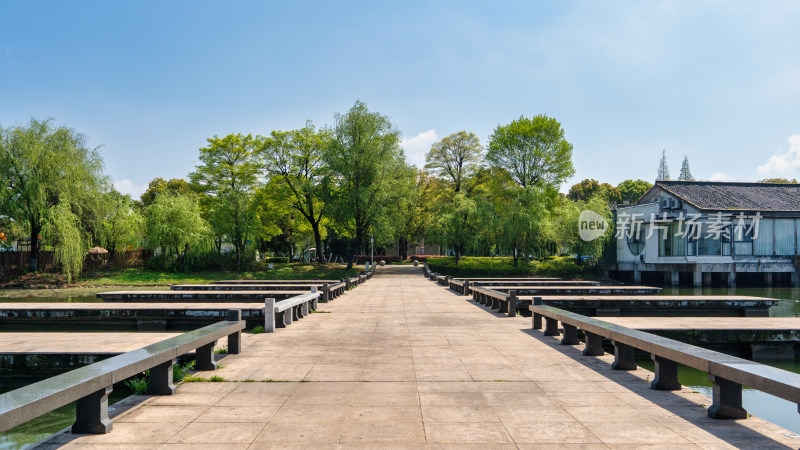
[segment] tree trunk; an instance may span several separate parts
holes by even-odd
[[[34,272],[38,271],[39,267],[38,261],[40,256],[39,239],[38,239],[41,228],[35,221],[31,221],[30,250],[30,254],[29,271]]]
[[[319,222],[312,222],[311,224],[314,235],[316,250],[316,259],[317,263],[322,264],[324,263],[324,256],[323,252],[321,235],[319,227]]]
[[[455,256],[455,261],[456,265],[458,265],[461,257],[461,252],[460,245],[456,245],[454,246]]]
[[[351,240],[350,243],[349,248],[348,263],[346,269],[352,269],[354,264],[354,260],[355,248],[356,245],[355,240]]]
[[[517,267],[518,263],[518,257],[519,259],[517,246],[514,246],[513,249],[512,253],[513,259],[513,263],[514,267]]]

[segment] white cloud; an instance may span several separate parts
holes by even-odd
[[[140,195],[145,192],[148,186],[147,184],[138,184],[129,179],[123,179],[118,181],[114,182],[114,188],[121,193],[126,194],[130,194],[134,199],[138,199],[142,196]]]
[[[762,174],[784,174],[794,172],[800,169],[800,134],[795,134],[788,138],[790,146],[787,152],[780,151],[776,154],[770,157],[766,163],[758,166],[758,172]]]
[[[430,149],[433,143],[434,143],[438,140],[438,136],[434,129],[430,129],[430,130],[422,132],[411,138],[403,138],[400,145],[403,149],[409,162],[421,168],[425,163],[425,155]]]
[[[731,181],[733,177],[726,173],[722,172],[713,172],[709,180],[710,181]]]

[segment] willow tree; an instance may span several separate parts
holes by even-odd
[[[210,236],[211,231],[207,222],[202,218],[198,204],[192,195],[177,196],[170,194],[165,194],[157,197],[151,205],[146,208],[145,213],[146,242],[148,247],[153,249],[160,248],[166,259],[173,255],[178,260],[183,253],[183,261],[185,264],[187,254],[191,248],[202,247]]]
[[[103,171],[103,162],[97,150],[87,147],[85,136],[63,126],[56,127],[51,120],[40,121],[32,119],[27,126],[16,126],[0,129],[0,179],[4,188],[0,190],[0,213],[29,226],[31,255],[29,269],[36,272],[39,268],[40,236],[45,228],[54,234],[50,238],[58,247],[55,256],[68,278],[79,271],[84,257],[82,250],[85,244],[80,219],[87,205],[92,205],[95,198],[108,189],[108,180]]]
[[[214,231],[220,234],[225,234],[234,246],[237,265],[237,270],[241,270],[241,262],[242,254],[256,222],[255,207],[252,196],[259,185],[259,177],[262,167],[259,154],[258,140],[251,135],[232,134],[221,138],[216,136],[207,140],[210,145],[200,149],[200,164],[190,176],[192,182],[199,186],[200,190],[211,198],[211,210],[216,217],[223,217],[227,220],[211,221],[220,228]]]
[[[288,200],[294,210],[307,221],[313,233],[316,247],[317,262],[324,263],[324,251],[322,244],[324,232],[323,222],[327,217],[329,206],[328,202],[330,186],[328,175],[329,171],[323,160],[324,151],[330,144],[330,132],[323,130],[318,132],[311,122],[307,122],[305,127],[291,131],[274,131],[263,141],[262,148],[265,166],[272,179],[285,185]]]
[[[350,241],[348,268],[352,267],[354,256],[357,250],[364,251],[369,231],[373,231],[380,218],[388,212],[396,198],[391,192],[399,174],[406,174],[404,156],[399,146],[400,134],[387,117],[375,112],[371,112],[363,102],[357,100],[353,107],[346,114],[336,114],[332,140],[325,153],[325,162],[331,169],[335,184],[332,194],[337,221]]]

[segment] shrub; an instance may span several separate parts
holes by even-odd
[[[513,266],[513,259],[509,257],[462,257],[460,263],[456,266],[454,257],[434,258],[427,261],[429,267],[432,272],[454,276],[466,277],[470,276],[493,277],[526,277],[534,275],[558,277],[563,278],[575,278],[591,272],[591,266],[578,264],[575,258],[569,257],[549,257],[545,259],[528,261],[519,260],[517,266]]]
[[[287,257],[263,257],[265,258],[261,258],[261,262],[266,263],[289,263],[289,258]]]
[[[265,327],[261,325],[259,325],[254,327],[249,331],[254,334],[263,333],[265,332]]]
[[[408,260],[412,261],[427,262],[429,258],[445,258],[448,256],[436,255],[408,255]]]
[[[149,377],[150,375],[149,370],[144,372],[139,376],[131,378],[123,383],[136,395],[143,395],[147,390],[149,383]]]

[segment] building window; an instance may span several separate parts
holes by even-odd
[[[666,229],[659,229],[659,256],[686,256],[686,238],[684,234],[682,234],[685,230],[680,222],[674,222],[666,225]]]
[[[645,248],[645,233],[643,229],[645,227],[641,227],[641,228],[637,230],[639,232],[633,232],[627,239],[627,244],[630,251],[635,257],[643,253]]]

